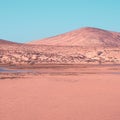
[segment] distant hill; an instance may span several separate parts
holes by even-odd
[[[29,42],[28,44],[45,45],[51,45],[68,46],[88,46],[95,47],[99,46],[106,47],[116,47],[120,46],[120,33],[116,32],[113,32],[101,29],[89,27],[84,27],[86,28],[83,28],[69,32],[68,32],[64,34],[59,35],[47,38],[41,40],[37,40]]]
[[[0,39],[0,44],[19,44],[17,43],[6,40]]]

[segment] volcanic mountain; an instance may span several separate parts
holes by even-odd
[[[120,33],[118,32],[113,32],[101,29],[89,27],[85,27],[85,28],[78,29],[70,32],[68,32],[64,34],[59,35],[47,38],[41,40],[37,40],[30,42],[29,43],[29,44],[44,45],[48,45],[65,46],[81,46],[86,47],[84,46],[89,47],[87,46],[95,47],[99,46],[106,47],[116,47],[120,46]]]

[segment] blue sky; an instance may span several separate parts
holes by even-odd
[[[0,38],[18,42],[26,42],[28,41],[40,39],[52,36],[66,32],[83,27],[87,26],[100,28],[120,32],[120,0],[0,0]]]

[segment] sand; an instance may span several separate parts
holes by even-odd
[[[0,120],[120,120],[120,66],[116,65],[117,66],[90,66],[84,65],[68,66],[64,65],[60,66],[41,66],[34,68],[29,67],[25,69],[32,70],[32,73],[22,72],[24,73],[0,73]]]

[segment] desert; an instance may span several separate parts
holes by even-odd
[[[0,73],[0,116],[1,120],[40,120],[40,119],[45,120],[54,120],[52,119],[61,120],[81,120],[79,119],[86,120],[119,120],[120,118],[119,112],[120,110],[120,70],[120,66],[116,65],[99,66],[95,65],[53,65],[43,65],[39,66],[35,66],[31,68],[26,66],[21,67],[22,70],[25,69],[28,71],[22,72],[9,72]],[[15,69],[17,68],[8,68],[11,70]],[[18,66],[17,69],[21,69]]]
[[[96,28],[86,27],[70,32],[41,40],[36,40],[31,42],[25,43],[17,43],[11,42],[7,40],[0,40],[0,120],[119,120],[120,118],[120,63],[120,33],[116,32],[113,32]]]
[[[13,65],[22,64],[48,64],[46,63],[55,64],[120,64],[120,33],[116,32],[112,32],[107,30],[97,29],[99,28],[84,27],[86,28],[81,28],[77,30],[48,38],[41,40],[37,40],[22,44],[18,43],[14,43],[9,41],[4,40],[0,40],[0,64],[9,64]]]

